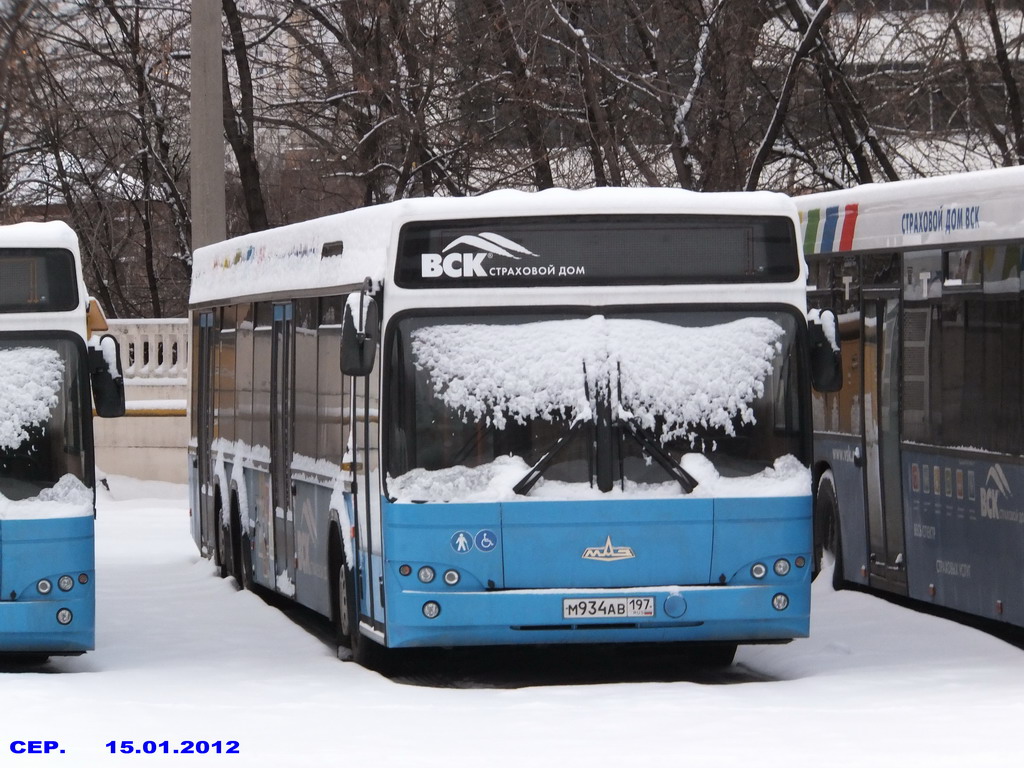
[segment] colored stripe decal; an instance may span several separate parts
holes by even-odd
[[[834,250],[835,238],[839,214],[839,209],[836,205],[825,210],[825,219],[823,227],[821,245],[821,252],[830,252]]]
[[[816,243],[817,241],[817,234],[820,217],[820,209],[811,209],[806,212],[804,247],[805,254],[817,253]]]
[[[858,212],[858,204],[850,204],[846,206],[839,247],[839,251],[848,251],[852,250]]]

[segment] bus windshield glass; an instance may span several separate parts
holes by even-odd
[[[0,336],[0,517],[11,515],[23,517],[92,514],[91,471],[85,448],[85,393],[81,345],[70,339],[12,336]]]
[[[478,501],[538,497],[595,498],[609,493],[645,496],[681,495],[796,495],[808,493],[807,446],[801,429],[799,356],[796,351],[798,320],[787,311],[648,310],[587,315],[574,314],[405,317],[399,321],[389,349],[387,459],[389,495],[411,501]]]
[[[78,305],[77,285],[74,256],[69,250],[56,248],[0,248],[0,312],[41,312],[74,310]]]

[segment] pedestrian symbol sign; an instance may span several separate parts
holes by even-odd
[[[471,533],[464,531],[457,531],[452,536],[450,541],[452,549],[457,553],[466,553],[473,549],[473,537]]]

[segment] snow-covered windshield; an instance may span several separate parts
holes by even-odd
[[[41,504],[33,509],[43,514],[58,514],[54,504],[71,503],[77,505],[91,478],[91,471],[85,447],[82,400],[85,391],[79,346],[69,339],[56,339],[27,336],[18,337],[2,336],[0,340],[0,517],[10,510],[10,502],[35,500],[48,502],[46,511]]]
[[[779,460],[787,471],[806,463],[806,441],[800,425],[800,375],[795,347],[797,320],[787,312],[749,313],[701,310],[554,316],[495,316],[406,318],[400,321],[390,349],[391,369],[388,411],[388,491],[393,497],[414,500],[464,500],[500,497],[564,495],[571,498],[585,492],[643,495],[726,493],[715,478],[780,477]]]

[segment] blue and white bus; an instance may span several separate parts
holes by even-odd
[[[1024,626],[1024,584],[1020,566],[1024,551],[1024,320],[1020,279],[1024,246],[1024,167],[857,187],[799,198],[809,269],[810,303],[836,312],[843,341],[844,381],[839,391],[816,398],[815,466],[819,477],[817,501],[822,537],[836,553],[835,581],[868,587],[999,622]]]
[[[85,292],[77,236],[64,223],[27,223],[0,227],[0,655],[21,654],[35,658],[82,653],[95,647],[95,579],[94,554],[95,476],[92,432],[93,396],[99,416],[118,416],[124,412],[124,397],[115,341],[110,335],[90,341],[89,332],[106,328],[101,311]]]
[[[240,582],[269,588],[335,620],[338,637],[360,660],[380,648],[551,643],[688,642],[718,663],[730,663],[738,642],[780,642],[807,635],[813,567],[810,401],[812,345],[825,379],[838,359],[817,323],[809,327],[795,205],[782,195],[615,189],[582,191],[498,192],[467,199],[416,199],[367,208],[233,239],[195,251],[192,291],[193,369],[191,493],[193,535],[201,550]]]

